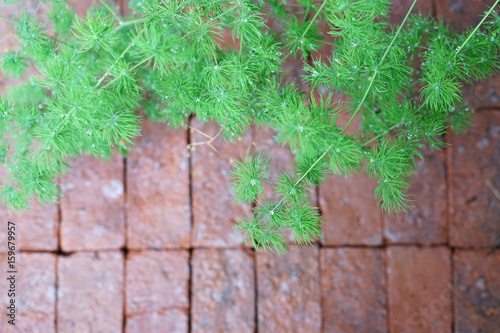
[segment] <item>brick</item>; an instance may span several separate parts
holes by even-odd
[[[126,264],[126,310],[127,316],[144,315],[149,315],[150,323],[154,322],[152,313],[161,313],[168,316],[168,313],[174,308],[186,311],[188,307],[189,253],[186,251],[146,251],[144,252],[132,252],[128,254]],[[146,323],[146,319],[142,318],[141,322]]]
[[[220,134],[212,143],[217,152],[213,150],[207,145],[194,146],[194,151],[191,152],[192,160],[192,193],[193,227],[192,245],[196,247],[223,247],[238,246],[243,243],[243,234],[232,228],[238,219],[243,218],[245,213],[249,213],[249,207],[230,204],[234,199],[228,187],[230,180],[229,174],[233,169],[231,162],[239,160],[251,144],[251,137],[249,131],[238,143],[224,142]],[[213,122],[203,124],[198,120],[194,120],[191,126],[213,137],[219,132],[220,126]],[[191,137],[191,143],[207,141],[207,138],[193,131]]]
[[[396,1],[391,1],[392,5],[392,10],[389,19],[391,23],[397,26],[402,22],[413,1],[414,0],[394,0]],[[438,2],[441,0],[419,0],[415,5],[412,11],[412,14],[416,14],[421,11],[423,15],[427,15],[432,12],[434,1]]]
[[[451,145],[449,149],[450,167],[449,174],[450,180],[451,214],[450,229],[450,245],[460,247],[491,247],[500,236],[500,201],[492,191],[500,189],[500,144],[500,113],[496,111],[481,111],[476,114],[472,121],[474,125],[468,132],[459,136],[452,133],[449,137]]]
[[[454,275],[454,327],[457,332],[500,332],[500,252],[498,251],[488,255],[486,250],[482,251],[473,251],[459,250],[454,253],[453,259]]]
[[[93,253],[79,253],[68,256],[59,257],[58,274],[57,330],[57,332],[121,332],[123,320],[123,286],[124,264],[123,255],[119,252],[97,252]]]
[[[164,248],[188,248],[190,244],[190,228],[191,230],[189,191],[189,162],[186,148],[187,136],[186,131],[170,129],[163,123],[154,124],[143,117],[141,135],[135,141],[133,150],[127,158],[127,203],[126,207],[127,221],[127,245],[129,249]]]
[[[29,211],[15,213],[9,212],[4,206],[0,207],[0,216],[2,216],[2,230],[7,230],[8,221],[14,222],[16,226],[16,245],[19,250],[54,251],[58,249],[58,241],[59,217],[57,204],[51,204],[43,205],[34,200],[31,203],[31,207]],[[0,237],[0,252],[7,252],[7,237]]]
[[[494,2],[494,0],[477,1],[464,0],[460,1],[446,0],[436,0],[436,13],[438,17],[442,17],[445,22],[449,24],[454,29],[460,32],[464,31],[470,27],[474,27],[481,21],[483,13],[489,9]]]
[[[356,249],[350,248],[328,249],[322,248],[320,252],[320,261],[321,289],[323,313],[323,332],[387,332],[387,284],[385,270],[385,253],[378,249]]]
[[[321,303],[318,257],[318,249],[313,247],[289,246],[287,255],[278,255],[271,253],[257,252],[258,325],[259,332],[321,332]]]
[[[56,291],[56,256],[49,253],[16,253],[16,283],[15,298],[17,311],[14,327],[7,322],[12,318],[7,317],[7,310],[3,310],[3,317],[0,323],[0,332],[22,332],[45,333],[55,332],[55,313]],[[10,300],[7,293],[10,287],[7,278],[10,274],[6,273],[7,269],[2,269],[0,276],[0,287],[2,291],[1,303],[2,307],[7,305]],[[0,257],[2,263],[7,263],[7,258],[6,254],[2,254]]]
[[[61,186],[63,195],[61,202],[61,247],[63,251],[118,249],[125,245],[125,220],[123,174],[123,160],[119,154],[115,154],[108,162],[91,157],[83,157],[69,161],[72,168],[63,178]]]
[[[389,247],[387,251],[388,264],[389,330],[393,332],[424,332],[428,333],[437,332],[442,333],[451,331],[452,320],[451,275],[450,250],[444,247],[423,248],[411,247]]]
[[[325,179],[326,183],[319,188],[319,202],[324,222],[323,229],[323,238],[320,242],[324,245],[382,245],[383,224],[382,213],[374,194],[377,183],[375,179],[371,179],[360,169],[359,173],[353,173],[347,177],[336,175],[332,173]],[[346,135],[356,135],[362,119],[357,115],[346,130]],[[344,111],[338,117],[338,126],[344,127],[352,116]],[[341,99],[345,99],[344,95]]]
[[[128,333],[159,332],[180,333],[188,332],[188,323],[189,319],[186,311],[174,308],[161,313],[155,312],[147,313],[131,317],[127,319],[126,330],[124,330]]]
[[[333,175],[326,179],[326,184],[323,184],[319,191],[320,195],[320,205],[324,221],[322,245],[378,245],[382,243],[382,214],[377,201],[374,195],[374,191],[377,185],[376,180],[370,179],[364,173],[358,173],[346,178],[342,176]]]
[[[243,250],[219,249],[194,249],[192,260],[192,288],[191,311],[191,332],[255,332],[255,302],[254,267],[253,255]]]
[[[255,127],[254,134],[254,141],[255,151],[258,153],[264,151],[271,156],[269,163],[269,169],[271,178],[271,181],[278,181],[281,174],[287,170],[293,170],[294,155],[291,152],[289,146],[284,147],[275,141],[275,137],[277,134],[271,127]],[[273,191],[276,188],[269,185],[270,184],[265,184],[264,197],[273,200],[277,203],[282,198],[275,195]],[[313,189],[309,198],[312,207],[318,207],[318,201],[315,188]],[[292,231],[286,231],[285,235],[290,242],[293,242]],[[261,204],[257,203],[257,207]]]
[[[417,166],[411,186],[407,193],[411,195],[410,199],[414,201],[408,203],[415,207],[411,209],[406,213],[402,212],[397,214],[391,213],[390,215],[384,214],[384,236],[388,243],[433,244],[442,244],[446,242],[447,238],[447,193],[446,180],[445,157],[444,151],[431,151],[426,149],[423,153],[424,161],[420,160],[417,161]]]
[[[440,0],[436,2],[436,9],[437,15],[443,18],[444,22],[450,24],[453,29],[459,32],[463,32],[468,28],[474,28],[480,21],[487,10],[494,4],[494,0],[480,1],[464,1]],[[484,107],[500,107],[500,75],[496,75],[480,81],[472,85],[468,84],[464,84],[463,91],[465,100],[471,108],[476,109]]]

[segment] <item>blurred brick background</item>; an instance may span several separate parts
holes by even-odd
[[[231,198],[226,187],[231,164],[253,141],[257,148],[273,149],[274,174],[293,160],[290,153],[276,144],[270,130],[256,128],[237,144],[224,143],[219,137],[213,144],[219,155],[205,145],[189,153],[186,144],[205,140],[199,133],[167,129],[165,125],[144,121],[142,136],[136,140],[134,150],[126,160],[117,156],[107,163],[86,157],[71,162],[73,169],[60,180],[64,195],[59,205],[38,206],[26,214],[13,216],[1,208],[0,267],[1,332],[396,332],[500,332],[500,251],[491,251],[500,240],[500,75],[465,89],[466,98],[475,109],[474,127],[463,136],[447,135],[445,140],[452,145],[440,152],[425,155],[425,162],[419,163],[413,190],[416,210],[395,217],[381,214],[371,193],[375,184],[362,176],[349,179],[333,176],[315,195],[325,221],[324,236],[316,246],[291,246],[286,257],[256,251],[243,245],[242,235],[231,228],[244,209],[230,205]],[[416,10],[442,17],[460,31],[478,22],[479,16],[495,1],[457,0],[419,0]],[[16,221],[19,239],[18,320],[15,328],[7,324],[5,309],[7,303],[6,254],[7,220]],[[393,23],[400,22],[410,4],[410,0],[394,1]],[[12,45],[5,20],[0,20],[3,52]],[[191,126],[215,136],[218,126],[192,121]],[[81,15],[92,1],[74,1],[77,10]],[[11,8],[1,4],[1,16],[11,16]],[[301,71],[291,69],[291,78]],[[11,82],[0,78],[4,87]],[[36,0],[27,9],[36,9]]]

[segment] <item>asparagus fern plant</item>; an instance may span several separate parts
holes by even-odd
[[[462,133],[470,123],[471,112],[461,100],[461,86],[494,74],[500,61],[500,18],[497,9],[500,0],[493,1],[478,25],[460,34],[454,32],[440,20],[418,14],[410,14],[417,1],[413,1],[403,21],[395,27],[387,22],[392,4],[387,0],[298,0],[294,5],[282,0],[253,1],[191,0],[137,0],[129,2],[133,13],[126,19],[119,15],[114,5],[103,0],[88,11],[86,17],[77,17],[64,0],[43,0],[47,17],[25,10],[8,19],[19,40],[18,49],[4,52],[1,59],[2,74],[20,78],[31,65],[39,72],[27,78],[26,82],[10,89],[0,101],[0,161],[5,164],[9,176],[1,181],[0,198],[12,210],[27,209],[31,198],[44,202],[57,201],[60,193],[55,179],[68,168],[67,159],[84,153],[107,159],[116,146],[125,156],[141,127],[135,110],[145,113],[151,120],[177,127],[186,126],[189,116],[221,124],[224,139],[231,141],[242,136],[252,125],[272,127],[278,134],[275,140],[289,147],[296,157],[295,165],[272,181],[268,171],[271,158],[262,152],[250,152],[235,164],[230,185],[236,203],[252,205],[251,215],[243,217],[236,225],[256,247],[285,253],[287,242],[284,231],[291,230],[296,243],[311,243],[322,233],[319,211],[309,203],[310,190],[323,182],[330,173],[348,175],[355,171],[364,172],[379,182],[374,195],[380,199],[381,208],[388,212],[406,211],[409,207],[408,189],[422,148],[439,149],[445,145],[441,138],[448,127]],[[284,80],[283,73],[287,56],[303,60],[303,85],[298,86]],[[240,46],[235,49],[223,45],[223,30],[231,31],[233,40]],[[354,136],[346,133],[356,115],[363,121]],[[263,197],[265,182],[275,186],[275,200]],[[331,45],[331,53],[323,59],[316,52],[326,44]],[[347,112],[350,118],[345,126],[338,125],[339,112]],[[340,91],[348,102],[343,105],[332,96]],[[327,44],[323,25],[334,41]],[[271,21],[280,30],[271,30],[265,23]],[[41,21],[51,21],[52,33]],[[13,0],[4,0],[5,4],[18,3]]]

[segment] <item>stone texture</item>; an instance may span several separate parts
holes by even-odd
[[[115,154],[108,162],[92,157],[83,157],[71,160],[72,169],[64,175],[61,186],[62,190],[61,209],[61,247],[63,251],[118,249],[124,246],[125,240],[124,188],[123,183],[123,160],[119,154]]]
[[[59,216],[57,204],[42,205],[35,200],[31,202],[31,209],[25,212],[14,213],[10,212],[3,206],[0,207],[0,211],[2,230],[7,230],[8,221],[13,221],[16,225],[16,245],[19,250],[54,251],[58,248],[58,227]],[[0,237],[0,252],[7,252],[7,237]]]
[[[428,333],[437,332],[442,333],[451,332],[452,318],[452,299],[450,251],[444,247],[423,248],[413,247],[389,247],[387,250],[388,266],[389,324],[390,332],[424,332]]]
[[[170,129],[163,123],[154,124],[143,117],[141,135],[135,141],[133,149],[127,159],[127,244],[129,249],[164,248],[187,248],[190,244],[190,230],[191,226],[189,200],[189,163],[186,149],[187,135],[186,131]]]
[[[463,251],[459,250],[454,253],[453,259],[454,275],[454,327],[457,332],[465,333],[480,332],[500,332],[500,252],[498,251],[488,255],[486,251]]]
[[[385,253],[378,249],[360,249],[350,248],[328,249],[322,248],[320,252],[320,263],[321,289],[323,313],[323,332],[387,332],[387,286],[385,270]]]
[[[403,20],[405,16],[413,1],[414,0],[391,0],[392,6],[392,10],[390,14],[390,22],[395,25],[399,25]],[[438,2],[442,0],[419,0],[415,5],[412,11],[412,14],[417,14],[420,10],[423,15],[427,15],[433,11],[434,1]]]
[[[324,220],[323,231],[324,238],[321,241],[323,245],[380,245],[382,242],[382,214],[378,204],[377,200],[374,196],[374,191],[377,185],[376,180],[370,179],[364,173],[358,173],[346,178],[342,176],[333,175],[326,179],[326,184],[323,184],[319,191],[320,195],[320,205]]]
[[[10,318],[6,316],[7,312],[5,308],[10,299],[6,296],[11,284],[6,280],[10,274],[6,273],[7,269],[6,265],[7,259],[6,254],[0,255],[0,259],[3,267],[0,274],[0,287],[2,291],[1,297],[2,311],[2,319],[0,322],[0,332],[6,333],[11,332],[21,332],[46,333],[55,332],[55,313],[56,291],[56,256],[49,253],[16,253],[16,293],[15,297],[17,313],[14,327],[7,322]]]
[[[257,279],[258,301],[258,328],[260,332],[321,332],[321,300],[318,258],[319,254],[317,248],[312,247],[290,246],[286,255],[278,255],[271,253],[257,252]]]
[[[451,145],[449,149],[450,167],[449,171],[451,199],[450,245],[460,247],[485,247],[492,246],[500,237],[500,198],[495,197],[494,190],[500,190],[500,124],[500,111],[481,111],[476,114],[472,121],[474,125],[467,133],[459,136],[451,134],[449,138]]]
[[[57,332],[121,332],[123,320],[123,288],[124,262],[123,255],[118,252],[100,252],[90,253],[86,252],[65,256],[59,258],[58,273]]]
[[[235,205],[231,203],[234,199],[228,187],[230,180],[229,174],[233,169],[232,162],[240,160],[252,142],[249,132],[238,143],[225,142],[220,134],[212,143],[216,151],[207,145],[196,145],[191,152],[192,160],[192,196],[193,226],[192,247],[221,247],[238,246],[243,243],[243,234],[232,228],[238,219],[243,218],[245,213],[249,213],[248,206]],[[191,126],[215,138],[221,127],[213,122],[203,124],[196,119]],[[207,141],[206,137],[192,130],[190,143]]]
[[[156,312],[147,313],[127,318],[126,331],[128,333],[161,332],[178,333],[183,333],[188,332],[188,322],[189,320],[187,312],[176,308],[160,313]]]
[[[447,195],[446,180],[445,155],[444,151],[430,151],[426,149],[423,153],[424,161],[420,160],[417,161],[417,166],[411,186],[407,193],[411,195],[409,205],[415,206],[406,213],[390,214],[391,215],[384,214],[384,236],[388,243],[433,244],[442,244],[446,242],[447,238]]]
[[[186,251],[171,251],[167,252],[159,251],[148,251],[146,252],[132,252],[128,254],[126,264],[126,311],[128,316],[142,315],[144,317],[139,321],[145,324],[146,320],[144,316],[149,315],[150,324],[154,323],[152,313],[167,315],[172,308],[177,308],[186,312],[189,304],[188,295],[189,265],[188,262],[190,254]]]
[[[454,0],[440,0],[436,2],[436,11],[438,16],[443,17],[445,23],[449,23],[456,31],[463,32],[468,28],[474,28],[480,21],[485,12],[494,4],[494,0],[476,1],[462,0],[458,1]],[[468,84],[464,84],[463,90],[465,99],[474,110],[483,107],[500,107],[500,75],[496,75],[480,81],[472,85]]]
[[[192,264],[193,269],[192,278],[191,321],[191,332],[255,332],[255,303],[254,266],[253,255],[244,250],[214,249],[196,249],[193,251]]]

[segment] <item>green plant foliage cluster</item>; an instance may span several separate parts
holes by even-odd
[[[461,86],[494,74],[500,59],[500,18],[494,4],[479,25],[461,34],[429,16],[407,15],[399,26],[387,23],[392,4],[386,0],[298,0],[294,6],[282,0],[255,1],[187,0],[137,0],[129,2],[133,13],[126,19],[120,16],[114,6],[102,0],[82,17],[77,17],[64,0],[43,0],[43,5],[53,31],[49,33],[37,14],[22,10],[10,20],[19,40],[18,48],[1,55],[2,74],[20,78],[31,65],[39,72],[7,92],[0,101],[0,160],[6,167],[9,176],[1,181],[0,199],[12,209],[26,209],[30,199],[35,198],[42,202],[57,201],[60,191],[55,181],[68,167],[68,158],[86,153],[107,159],[116,146],[125,156],[140,130],[139,110],[152,120],[176,127],[186,126],[190,116],[220,124],[224,138],[231,141],[240,137],[253,125],[273,127],[278,134],[275,140],[289,147],[296,157],[293,170],[285,170],[277,180],[271,180],[268,171],[270,158],[261,152],[248,152],[241,162],[235,163],[230,186],[238,204],[252,204],[252,213],[237,224],[254,246],[279,252],[286,251],[287,239],[284,232],[290,230],[297,243],[311,243],[321,235],[321,221],[317,208],[310,207],[309,194],[330,172],[347,176],[353,172],[365,172],[380,183],[375,192],[386,212],[405,211],[408,207],[407,191],[422,148],[441,149],[447,125],[461,133],[470,123],[471,112],[461,101]],[[286,57],[301,58],[306,75],[301,79],[313,90],[309,95],[283,78]],[[357,114],[361,120],[360,129],[353,136],[345,133]],[[265,182],[274,185],[276,200],[263,198]],[[324,59],[314,54],[324,45],[331,45],[331,54]],[[324,22],[335,41],[326,44],[321,27]],[[339,126],[339,112],[347,112],[351,120],[344,126]],[[237,47],[227,46],[223,41],[224,33],[230,33]],[[335,92],[343,93],[344,105],[332,98]]]

